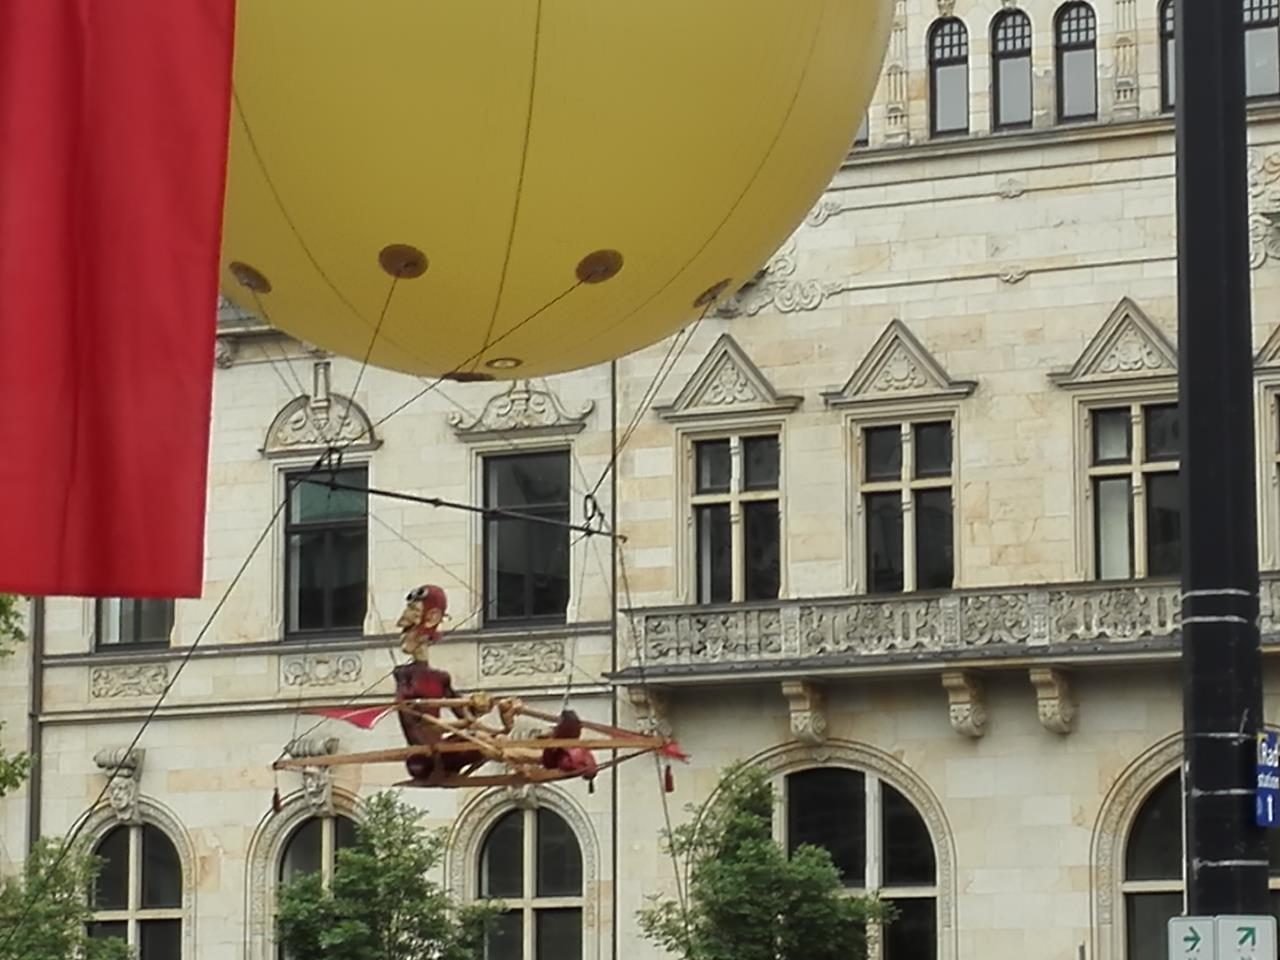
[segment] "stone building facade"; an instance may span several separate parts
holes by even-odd
[[[5,745],[39,754],[33,784],[0,803],[1,857],[16,863],[32,833],[80,832],[116,865],[100,918],[163,960],[267,960],[278,877],[298,869],[328,870],[369,792],[397,781],[397,771],[371,767],[272,775],[273,759],[395,745],[399,731],[315,725],[307,706],[387,697],[404,591],[430,581],[450,591],[450,634],[433,655],[462,688],[511,693],[553,710],[567,699],[589,718],[673,731],[692,756],[668,796],[650,762],[626,765],[590,793],[582,783],[520,791],[411,791],[427,822],[451,831],[444,879],[464,898],[495,882],[513,906],[494,958],[657,956],[634,919],[648,894],[676,889],[658,833],[710,795],[725,763],[750,757],[777,777],[779,841],[827,844],[850,887],[894,901],[901,916],[874,944],[879,960],[1144,960],[1163,955],[1163,920],[1180,909],[1177,434],[1173,30],[1157,1],[899,0],[884,72],[857,146],[803,224],[751,282],[682,334],[608,366],[517,384],[446,382],[406,405],[427,383],[383,371],[360,368],[278,335],[255,318],[223,312],[215,388],[205,597],[171,604],[53,598],[33,606],[30,642],[0,668]],[[1263,633],[1269,649],[1280,629],[1280,111],[1280,3],[1246,0],[1251,105],[1250,193]],[[474,513],[381,496],[283,496],[287,482],[335,441],[350,444],[341,465],[352,485],[526,511],[626,537],[489,521]],[[1267,657],[1267,715],[1280,715],[1280,677]],[[135,751],[126,750],[159,693],[173,686]],[[559,873],[539,886],[540,854],[554,849]],[[142,863],[163,865],[163,884],[141,884]],[[483,859],[522,866],[495,880]],[[110,795],[90,806],[118,767]]]

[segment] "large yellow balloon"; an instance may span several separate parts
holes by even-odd
[[[710,300],[733,294],[788,236],[820,194],[849,148],[879,73],[890,20],[889,0],[239,0],[222,282],[225,296],[302,340],[380,366],[418,374],[529,377],[574,369],[650,345],[699,315]]]

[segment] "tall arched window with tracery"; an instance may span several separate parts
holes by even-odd
[[[934,840],[919,810],[894,786],[869,772],[843,767],[828,766],[800,770],[786,775],[780,820],[787,850],[806,844],[828,849],[847,889],[854,895],[874,895],[894,906],[897,918],[871,940],[872,960],[937,960],[939,955],[938,872]]]
[[[125,824],[113,826],[94,846],[93,853],[103,862],[90,896],[93,916],[89,931],[91,938],[121,938],[133,947],[137,960],[182,960],[183,936],[183,868],[173,840],[159,827],[149,823]]]
[[[502,901],[506,908],[490,934],[486,947],[486,960],[583,960],[583,857],[579,840],[566,820],[550,808],[540,807],[528,809],[514,809],[502,815],[488,830],[479,849],[477,897]]]
[[[969,131],[969,45],[967,29],[962,21],[956,18],[945,18],[937,21],[929,30],[928,43],[930,74],[930,98],[931,132],[935,135],[963,134]]]
[[[1123,901],[1125,960],[1166,960],[1167,920],[1183,913],[1183,817],[1181,776],[1175,770],[1158,783],[1145,798],[1131,821],[1125,845],[1121,886]],[[1268,831],[1270,844],[1271,912],[1280,917],[1280,832]]]
[[[1096,16],[1092,7],[1086,2],[1071,2],[1063,5],[1058,12],[1055,25],[1058,114],[1059,121],[1075,121],[1095,119],[1097,115],[1097,31]]]
[[[338,851],[355,843],[357,826],[354,820],[340,814],[332,816],[313,816],[303,820],[294,827],[281,847],[276,880],[282,886],[304,875],[318,873],[326,888],[332,882]],[[277,954],[280,960],[291,960],[282,948],[277,947]]]
[[[997,129],[1012,129],[1028,127],[1032,124],[1032,24],[1026,13],[1017,9],[1008,9],[997,15],[992,24],[993,126]]]

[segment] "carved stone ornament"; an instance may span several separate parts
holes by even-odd
[[[815,310],[821,306],[827,297],[842,290],[840,283],[825,283],[815,280],[793,279],[797,269],[795,241],[791,240],[772,257],[767,265],[733,295],[717,306],[715,313],[719,317],[732,319],[743,316],[754,316],[766,310],[787,313]],[[828,200],[810,212],[810,221],[816,227],[832,216],[844,212],[844,206]]]
[[[1118,119],[1130,119],[1138,116],[1139,73],[1137,37],[1138,33],[1137,0],[1116,0],[1114,15],[1114,111]]]
[[[655,407],[655,412],[666,420],[674,421],[728,414],[732,415],[791,411],[801,404],[801,396],[780,396],[761,371],[754,365],[734,339],[727,332],[718,338],[674,400],[668,405]]]
[[[1068,388],[1119,379],[1171,377],[1177,373],[1177,351],[1173,343],[1134,301],[1126,297],[1120,302],[1100,328],[1070,370],[1050,374],[1050,380],[1061,387]]]
[[[947,671],[942,674],[942,684],[947,693],[949,705],[949,717],[951,725],[957,732],[972,738],[979,738],[986,733],[987,715],[984,693],[980,681],[975,674],[967,671]]]
[[[887,399],[932,396],[959,398],[969,396],[977,386],[975,381],[955,381],[900,320],[894,319],[873,345],[847,382],[839,390],[824,392],[822,396],[830,408],[850,407],[869,402],[882,402]]]
[[[94,756],[94,762],[109,779],[106,798],[120,823],[141,823],[138,806],[139,792],[139,776],[141,771],[144,751],[137,749],[130,750],[126,747],[99,750]]]
[[[1280,151],[1264,152],[1260,149],[1255,148],[1248,151],[1248,181],[1250,200],[1250,266],[1255,269],[1262,266],[1270,259],[1280,257]]]
[[[528,435],[565,435],[580,432],[585,426],[587,418],[595,408],[595,401],[588,400],[579,413],[572,414],[567,411],[556,394],[549,390],[534,389],[527,381],[514,381],[509,389],[491,398],[478,416],[469,417],[459,412],[450,414],[448,423],[459,438],[465,440],[484,440],[502,437],[506,434],[516,432]]]
[[[283,687],[331,686],[358,682],[362,675],[362,658],[359,653],[347,652],[330,654],[325,653],[288,656],[281,657],[281,683]]]
[[[239,352],[239,345],[237,341],[227,337],[218,337],[215,342],[215,365],[221,369],[227,369],[233,366]]]
[[[999,183],[998,196],[1004,199],[1015,199],[1021,196],[1025,193],[1025,184],[1021,181],[1015,178],[1007,178]]]
[[[319,360],[313,364],[313,390],[311,396],[301,395],[293,399],[277,414],[267,431],[261,452],[268,457],[290,456],[308,453],[319,453],[339,443],[347,451],[368,451],[379,446],[371,420],[360,405],[350,398],[330,392],[330,360]]]
[[[307,766],[302,768],[302,798],[315,816],[333,815],[334,811],[333,800],[333,768],[325,766]],[[291,741],[285,749],[288,756],[295,759],[332,755],[338,751],[339,741],[336,737],[323,738],[305,737]]]
[[[1010,285],[1015,285],[1019,283],[1028,276],[1028,270],[1019,266],[1014,266],[1001,271],[999,275],[1000,282]]]
[[[940,17],[950,17],[954,15],[955,5],[955,0],[937,0],[937,8]]]
[[[566,669],[566,654],[564,641],[557,639],[501,641],[480,644],[478,651],[481,677],[518,677],[560,673]]]
[[[636,717],[636,726],[639,731],[648,735],[671,736],[674,730],[668,719],[670,702],[669,695],[664,691],[645,684],[627,687],[628,698]]]
[[[166,663],[93,667],[90,671],[90,696],[94,699],[105,699],[152,696],[162,693],[169,681],[169,671]]]
[[[1046,729],[1057,734],[1069,734],[1073,728],[1077,712],[1077,708],[1067,674],[1057,668],[1048,667],[1044,668],[1031,668],[1030,679],[1036,693],[1039,720]]]
[[[805,680],[790,680],[782,682],[782,691],[789,704],[790,724],[791,733],[799,740],[810,745],[819,745],[825,740],[827,729],[826,706],[824,692],[820,685]]]

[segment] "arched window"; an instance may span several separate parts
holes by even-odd
[[[478,897],[503,901],[507,908],[491,932],[486,947],[486,960],[581,960],[583,953],[583,859],[579,842],[569,824],[553,810],[543,808],[510,810],[492,825],[479,849]]]
[[[965,25],[957,18],[947,18],[935,22],[929,33],[930,90],[931,108],[931,130],[934,135],[967,133],[969,126],[968,37]]]
[[[994,19],[992,27],[993,124],[996,129],[1008,129],[1031,126],[1032,118],[1032,72],[1031,68],[1032,34],[1031,21],[1025,13],[1015,8],[1003,12]]]
[[[1167,919],[1181,914],[1183,909],[1183,825],[1182,786],[1179,772],[1174,772],[1161,781],[1145,799],[1131,823],[1125,847],[1123,876],[1121,887],[1124,899],[1125,935],[1125,960],[1165,960]],[[1270,844],[1271,905],[1273,914],[1280,910],[1280,832],[1267,831]]]
[[[124,939],[135,949],[138,960],[182,960],[182,937],[183,873],[180,858],[172,841],[164,831],[151,824],[122,824],[112,828],[95,846],[94,853],[103,862],[91,895],[93,919],[89,932],[91,937]]]
[[[330,817],[311,817],[297,825],[283,845],[279,865],[278,878],[281,883],[286,883],[304,874],[320,872],[323,882],[327,885],[331,882],[337,850],[354,844],[356,836],[356,823],[343,815]]]
[[[1159,10],[1161,44],[1162,109],[1166,111],[1172,110],[1176,102],[1176,57],[1174,0],[1162,0]]]
[[[1092,7],[1083,2],[1073,2],[1061,6],[1056,21],[1056,58],[1059,119],[1064,121],[1094,119],[1097,115],[1097,41],[1096,18]]]
[[[1246,74],[1246,93],[1249,98],[1280,96],[1280,0],[1244,0],[1244,19]]]
[[[873,894],[897,908],[897,918],[883,930],[883,960],[936,960],[938,953],[938,888],[934,841],[922,816],[902,793],[876,776],[842,766],[806,769],[786,776],[783,796],[785,841],[788,851],[806,843],[828,849],[846,887],[860,895]]]

